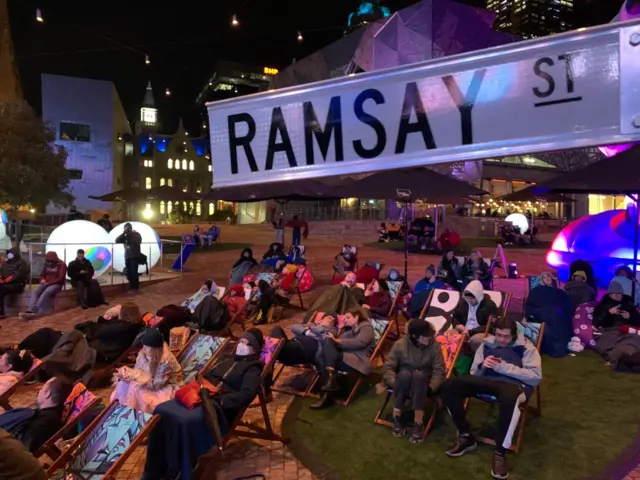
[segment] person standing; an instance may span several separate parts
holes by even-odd
[[[102,218],[97,221],[97,224],[100,226],[108,233],[112,230],[113,226],[112,225],[109,214],[104,214]]]
[[[286,227],[292,228],[292,245],[299,246],[301,243],[302,238],[306,239],[308,235],[308,223],[304,221],[299,219],[297,215],[294,215],[291,221],[287,222]]]
[[[141,236],[137,231],[133,230],[131,223],[126,223],[124,226],[124,232],[116,238],[116,243],[124,244],[125,252],[125,264],[127,280],[129,281],[129,290],[136,292],[139,288],[139,276],[138,272],[139,260],[141,252],[141,245],[142,241]]]
[[[82,249],[78,249],[76,259],[71,262],[68,267],[68,275],[71,280],[72,285],[76,290],[76,297],[77,305],[85,309],[87,308],[87,290],[94,274],[94,269],[90,261],[85,258],[85,251]]]
[[[0,319],[6,318],[4,308],[4,300],[6,296],[15,293],[20,293],[24,290],[29,274],[29,264],[21,257],[19,248],[11,248],[8,252],[5,262],[0,267]]]

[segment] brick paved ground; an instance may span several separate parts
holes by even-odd
[[[293,455],[287,448],[278,443],[243,440],[231,444],[225,454],[225,460],[218,474],[218,480],[228,480],[254,473],[263,473],[270,480],[316,479]],[[212,278],[221,285],[225,285],[230,267],[238,255],[238,250],[211,254],[195,254],[189,261],[189,266],[192,270],[182,277],[147,287],[136,297],[121,296],[108,299],[112,304],[128,299],[134,299],[144,311],[154,311],[166,304],[180,302],[196,290],[205,278]],[[0,322],[0,343],[16,343],[30,333],[44,326],[67,330],[82,321],[95,319],[98,311],[74,309],[29,322],[13,318]],[[307,305],[320,290],[330,283],[332,260],[342,244],[338,239],[332,244],[311,240],[307,242],[309,265],[315,280],[313,291],[306,294],[304,300]],[[225,227],[224,242],[244,242],[249,241],[253,244],[256,257],[261,256],[272,239],[271,228],[255,227]],[[517,262],[521,275],[538,274],[544,267],[544,250],[512,250],[507,252],[509,262]],[[371,260],[385,263],[387,269],[393,267],[402,268],[404,259],[402,253],[385,251],[363,247],[359,255],[361,262]],[[119,479],[140,479],[145,457],[145,449],[141,448],[134,453],[118,476]],[[521,311],[524,281],[497,280],[495,288],[512,292],[511,312]],[[437,263],[440,259],[434,256],[416,255],[409,258],[409,280],[412,285],[422,276],[425,267],[430,263]],[[269,413],[274,427],[279,433],[282,419],[291,401],[291,397],[278,394],[269,406]],[[13,397],[16,406],[32,405],[37,391],[35,386],[26,388]],[[292,324],[301,314],[297,314],[279,321],[285,328]],[[259,409],[250,409],[247,415],[248,420],[259,419]],[[629,476],[627,480],[640,480],[640,471]],[[489,249],[482,249],[485,256],[490,257],[494,254]],[[100,391],[101,396],[108,399],[109,391]]]

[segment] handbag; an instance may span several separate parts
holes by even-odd
[[[175,399],[182,405],[191,410],[196,408],[202,403],[202,399],[200,393],[201,386],[207,390],[212,397],[217,393],[218,388],[210,382],[204,378],[199,379],[201,380],[196,379],[177,390],[175,394]]]

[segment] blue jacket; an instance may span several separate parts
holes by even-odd
[[[471,374],[493,380],[520,384],[527,398],[531,396],[533,389],[542,381],[541,358],[533,344],[520,335],[516,339],[513,343],[506,347],[500,347],[492,334],[485,338],[482,346],[477,350],[470,370]],[[502,360],[494,369],[486,369],[482,364],[487,356],[494,356]]]
[[[423,279],[416,283],[414,290],[414,294],[417,294],[425,290],[429,292],[434,289],[439,288],[441,289],[444,288],[444,284],[442,280],[436,277],[435,281],[431,282],[425,279]]]

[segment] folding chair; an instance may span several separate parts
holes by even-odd
[[[517,433],[516,442],[511,444],[508,448],[516,453],[520,451],[527,415],[530,412],[537,416],[541,415],[541,394],[540,385],[537,385],[529,399],[519,405],[521,413],[516,429],[513,433]],[[538,352],[540,352],[545,327],[545,323],[518,322],[518,334],[522,334],[534,344]],[[474,398],[493,405],[497,403],[497,399],[492,396],[487,396],[481,395],[473,397]],[[476,436],[477,440],[486,444],[494,446],[496,443],[494,439],[482,436]],[[469,397],[465,402],[465,409],[467,409],[470,401]],[[492,326],[490,321],[487,330],[487,335]],[[535,407],[532,403],[532,397],[535,397]]]
[[[511,297],[511,293],[502,292],[494,290],[485,290],[484,293],[490,297],[494,302],[498,308],[498,317],[505,317],[508,312],[508,308],[510,301]]]
[[[89,391],[83,383],[77,382],[72,391],[65,401],[63,414],[62,416],[64,423],[63,427],[57,432],[37,451],[33,454],[37,458],[46,454],[51,460],[55,460],[62,454],[58,444],[67,436],[71,434],[73,430],[78,428],[79,423],[90,414],[96,412],[102,405],[102,399],[98,397]]]
[[[374,336],[373,351],[369,357],[369,361],[373,364],[375,360],[380,353],[381,348],[389,333],[393,326],[394,320],[390,320],[370,319],[374,329]],[[361,384],[367,376],[355,371],[351,372],[341,371],[336,371],[338,375],[345,377],[354,372],[357,377],[355,383],[349,392],[345,400],[335,400],[339,405],[348,406],[353,400]],[[305,395],[310,397],[319,398],[319,394],[312,392],[320,379],[320,374],[316,373]]]
[[[444,333],[436,336],[436,342],[440,345],[445,363],[446,372],[444,376],[446,381],[455,373],[455,365],[465,343],[466,336],[453,330],[449,330]],[[374,424],[385,425],[383,426],[392,427],[392,422],[384,419],[383,414],[393,394],[393,388],[388,387],[386,391],[386,396],[381,408],[378,411],[374,419]],[[427,436],[432,428],[439,408],[437,403],[433,401],[433,409],[425,428],[423,438]]]
[[[223,350],[223,346],[228,342],[228,338],[210,336],[210,335],[199,333],[194,335],[177,356],[177,359],[181,366],[184,383],[187,384],[196,378],[197,374],[208,370],[215,360]]]
[[[16,383],[10,387],[0,395],[0,405],[6,412],[13,409],[9,401],[10,397],[21,387],[28,384],[30,382],[35,380],[37,373],[43,366],[43,362],[35,357],[33,357],[33,362],[30,370]]]
[[[523,279],[524,283],[523,306],[523,317],[525,312],[526,303],[529,293],[535,288],[541,285],[540,275],[534,276],[525,276]],[[558,286],[560,285],[560,281],[554,274],[553,277]]]
[[[69,448],[58,457],[47,471],[47,477],[57,480],[99,478],[106,480],[115,480],[117,474],[133,451],[142,443],[159,419],[157,415],[153,416],[142,412],[136,411],[115,401],[107,408],[77,437]]]
[[[285,291],[287,300],[291,300],[294,295],[297,295],[299,302],[299,309],[305,310],[303,299],[298,285],[307,267],[303,265],[299,265],[296,273],[296,277],[288,291]],[[286,309],[292,307],[291,303],[288,303],[284,305],[276,305],[272,306],[273,312],[271,315],[273,321],[276,322],[282,317]]]
[[[461,296],[460,292],[455,290],[433,289],[428,299],[423,308],[419,318],[426,320],[435,328],[436,332],[440,332],[447,329],[451,326],[451,314],[459,303]]]
[[[341,250],[340,254],[349,253],[352,255],[352,261],[349,269],[345,268],[345,272],[354,272],[358,271],[359,267],[358,256],[358,247],[348,245],[344,245]],[[335,269],[334,269],[332,277],[332,283],[338,273]]]

